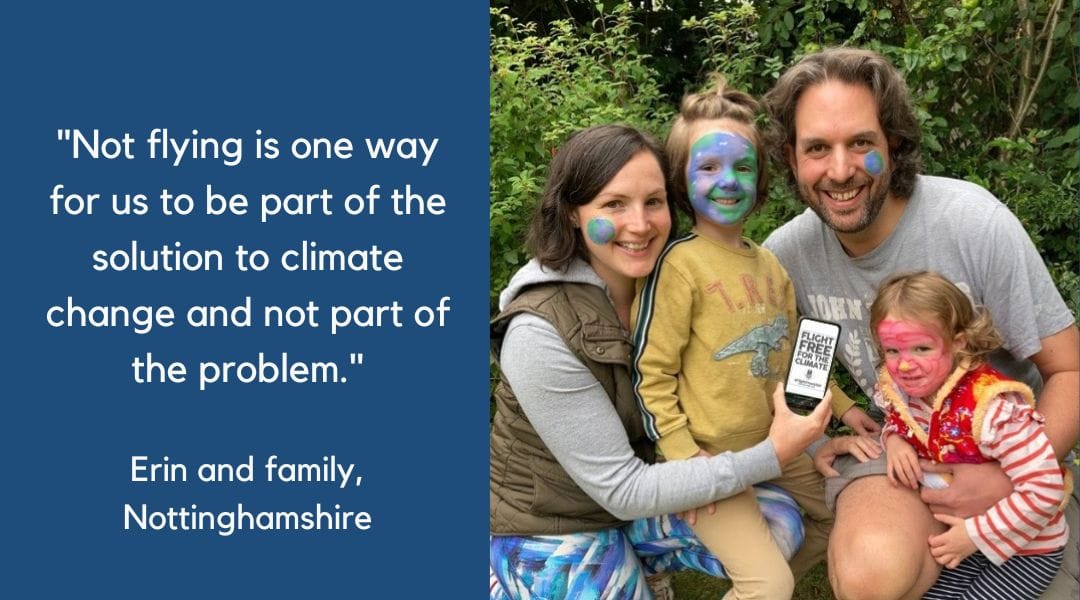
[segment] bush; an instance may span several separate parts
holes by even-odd
[[[532,24],[510,18],[504,9],[492,9],[491,72],[491,255],[493,298],[523,260],[523,230],[540,190],[551,153],[571,131],[593,124],[620,121],[663,135],[683,91],[700,88],[710,71],[722,71],[733,84],[759,95],[771,87],[779,73],[803,55],[831,45],[860,45],[885,54],[905,74],[923,131],[925,172],[967,179],[983,185],[1009,205],[1030,233],[1074,314],[1080,312],[1077,253],[1080,212],[1077,202],[1080,149],[1077,19],[1079,0],[967,0],[943,9],[938,1],[920,0],[898,3],[885,0],[789,0],[704,3],[694,0],[672,0],[655,9],[652,3],[625,4],[605,15],[600,12],[612,3],[564,2],[567,14],[601,16],[584,24],[569,18]],[[770,203],[747,222],[747,235],[758,241],[802,209],[780,177],[774,177]],[[520,14],[550,15],[551,8],[528,0],[508,3]]]
[[[535,24],[522,23],[506,15],[504,10],[492,9],[490,81],[491,115],[490,243],[492,311],[499,292],[526,259],[522,246],[527,223],[543,188],[548,163],[568,134],[591,125],[622,122],[656,133],[666,125],[674,107],[660,93],[648,56],[638,51],[631,12],[626,6],[598,19],[586,30],[565,19],[549,24],[549,34],[537,34]]]

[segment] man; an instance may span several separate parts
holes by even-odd
[[[775,231],[765,242],[787,269],[795,285],[800,313],[841,323],[842,337],[837,356],[865,393],[870,394],[876,382],[877,358],[868,326],[870,304],[877,284],[892,272],[928,269],[941,272],[965,291],[975,303],[986,306],[1005,339],[1005,350],[991,358],[996,368],[1036,388],[1049,437],[1059,460],[1076,444],[1080,415],[1080,341],[1074,319],[1055,287],[1039,255],[1017,219],[985,189],[963,181],[920,175],[920,133],[906,86],[896,69],[877,53],[842,47],[807,56],[785,73],[764,99],[773,126],[768,143],[775,159],[788,167],[789,178],[809,210]],[[949,489],[916,491],[891,485],[885,476],[884,458],[831,440],[817,452],[817,463],[826,465],[845,452],[833,465],[841,476],[830,480],[836,503],[836,521],[829,547],[830,579],[838,599],[918,598],[936,579],[940,569],[931,552],[932,537],[944,530],[932,513],[967,517],[984,512],[1013,489],[997,463],[949,466],[953,479]],[[1073,497],[1066,515],[1073,529],[1062,569],[1043,598],[1077,599],[1077,501]]]

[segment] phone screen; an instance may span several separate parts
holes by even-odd
[[[785,392],[788,403],[792,407],[807,410],[812,409],[824,397],[828,387],[834,355],[840,332],[839,324],[805,317],[801,317],[799,322],[785,386]]]

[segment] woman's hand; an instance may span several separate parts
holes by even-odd
[[[816,450],[813,460],[814,465],[821,474],[826,477],[834,477],[840,475],[832,466],[836,457],[846,454],[852,455],[860,462],[866,462],[880,456],[882,448],[875,438],[861,435],[833,437]]]
[[[917,455],[913,447],[898,435],[890,435],[886,437],[885,446],[887,457],[887,475],[890,482],[894,485],[903,485],[917,491],[922,474]]]
[[[782,384],[778,383],[773,394],[774,418],[767,437],[772,442],[779,462],[782,466],[806,450],[808,446],[822,436],[830,418],[831,392],[827,391],[825,397],[809,415],[803,416],[792,412],[787,405]]]
[[[881,427],[858,406],[853,406],[841,415],[841,421],[853,430],[857,435],[864,436],[879,436],[881,432]]]

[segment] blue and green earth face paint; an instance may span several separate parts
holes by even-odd
[[[884,160],[882,155],[876,150],[872,150],[865,155],[864,161],[864,165],[868,173],[873,176],[878,176],[883,172],[884,166]]]
[[[687,181],[691,204],[697,214],[710,221],[722,225],[731,225],[739,222],[747,216],[756,203],[758,174],[757,154],[752,143],[742,136],[730,132],[720,131],[707,133],[698,138],[691,147]]]
[[[586,227],[586,232],[590,240],[598,245],[603,245],[612,241],[615,236],[615,225],[611,220],[601,217],[594,217],[587,222]]]

